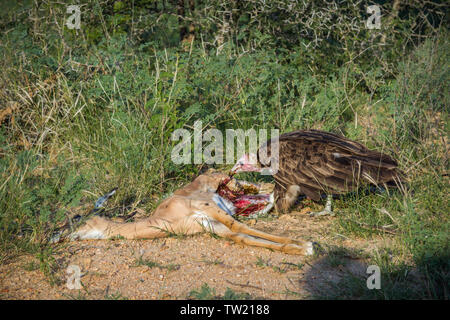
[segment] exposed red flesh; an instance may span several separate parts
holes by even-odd
[[[231,175],[220,183],[216,192],[222,197],[232,202],[236,210],[236,215],[248,216],[265,208],[269,203],[270,194],[246,194],[245,187],[238,190],[233,190],[228,187],[228,183],[231,181],[232,177]]]

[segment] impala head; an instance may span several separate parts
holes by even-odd
[[[261,168],[262,169],[257,160],[257,155],[252,153],[248,153],[250,154],[244,154],[237,162],[231,170],[232,175],[233,174],[241,172],[261,172]]]

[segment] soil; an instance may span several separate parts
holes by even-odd
[[[222,297],[228,288],[241,297],[253,299],[307,299],[324,296],[348,271],[365,281],[367,264],[351,255],[355,250],[370,251],[381,245],[384,240],[367,240],[349,239],[332,231],[333,217],[311,217],[304,212],[292,212],[271,220],[246,221],[254,228],[279,235],[314,241],[327,245],[327,251],[334,246],[348,250],[339,260],[331,259],[325,254],[309,257],[295,256],[260,248],[239,245],[224,239],[216,238],[208,234],[203,234],[179,238],[173,237],[149,240],[94,240],[63,243],[55,247],[53,277],[49,278],[39,267],[39,262],[35,256],[23,256],[0,266],[0,299],[105,299],[109,298],[136,299],[188,299],[193,290],[199,290],[206,283],[213,291],[216,297]],[[82,289],[68,289],[70,274],[66,271],[71,265],[79,266],[81,273]]]

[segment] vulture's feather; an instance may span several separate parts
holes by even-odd
[[[301,130],[283,134],[279,138],[279,166],[278,171],[274,176],[276,183],[275,189],[277,196],[282,198],[291,185],[296,185],[300,187],[300,193],[316,201],[320,200],[322,194],[340,194],[349,192],[364,184],[370,184],[378,186],[394,185],[403,180],[403,174],[397,167],[397,162],[388,155],[372,150],[359,143],[335,134],[316,130]],[[270,140],[260,148],[259,152],[265,152],[270,158],[270,149],[271,145]],[[264,167],[264,163],[259,164]]]

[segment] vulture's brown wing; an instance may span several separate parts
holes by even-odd
[[[379,152],[370,150],[363,145],[359,143],[334,134],[315,130],[297,131],[284,134],[279,137],[279,170],[274,176],[278,186],[285,190],[291,185],[299,185],[302,193],[316,201],[320,199],[320,195],[324,193],[331,194],[345,193],[354,189],[361,183],[382,184],[394,180],[397,175],[397,163],[389,156]],[[268,143],[261,148],[268,148],[270,153],[270,144]]]

